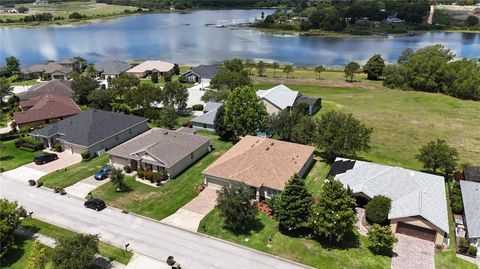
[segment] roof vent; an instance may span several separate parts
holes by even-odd
[[[271,147],[268,147],[264,150],[268,151],[270,148]]]
[[[274,144],[274,142],[272,142],[271,141],[270,146],[273,146]]]

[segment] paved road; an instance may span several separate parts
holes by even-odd
[[[99,212],[83,208],[84,200],[70,195],[63,196],[57,195],[47,189],[30,187],[23,181],[4,175],[0,175],[0,197],[12,200],[16,200],[29,211],[34,211],[33,217],[40,219],[59,226],[79,232],[100,234],[102,240],[121,247],[126,243],[130,243],[130,248],[134,251],[161,260],[165,260],[167,256],[172,255],[185,269],[220,268],[254,268],[258,269],[307,268],[301,265],[225,242],[194,233],[186,231],[130,214],[124,214],[119,209],[109,208]]]

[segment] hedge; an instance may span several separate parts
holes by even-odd
[[[192,109],[196,111],[203,111],[204,107],[202,104],[196,104],[192,106]]]

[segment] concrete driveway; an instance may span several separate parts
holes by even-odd
[[[37,180],[43,176],[47,174],[47,173],[31,168],[24,166],[23,166],[18,167],[18,168],[4,172],[2,175],[7,176],[14,178],[23,182],[28,182],[28,180]]]
[[[198,228],[200,221],[215,207],[216,201],[217,196],[216,189],[207,187],[195,198],[170,216],[162,220],[161,222],[167,224],[180,228],[191,231],[196,232]]]
[[[312,268],[307,266],[234,244],[196,233],[183,230],[146,218],[133,214],[126,214],[117,208],[108,207],[100,212],[84,208],[83,204],[85,200],[69,195],[60,196],[45,188],[33,188],[8,176],[0,175],[0,197],[18,201],[28,212],[33,211],[34,217],[58,226],[81,233],[99,234],[102,241],[123,248],[126,243],[130,243],[129,250],[163,261],[170,255],[174,256],[177,261],[185,268],[206,269],[242,269],[246,268],[267,269],[289,269]]]
[[[109,178],[102,180],[97,180],[93,177],[95,176],[91,176],[70,186],[66,188],[65,189],[66,192],[71,195],[81,198],[85,198],[88,194],[90,192],[102,185],[105,184],[110,181]]]
[[[189,97],[188,95],[187,106],[187,107],[191,107],[196,104],[200,104],[204,105],[206,103],[201,100],[201,99],[205,92],[204,90],[200,90],[198,86],[194,86],[190,88],[188,88]]]
[[[72,154],[68,152],[65,151],[60,153],[55,152],[58,156],[59,159],[42,165],[38,165],[32,162],[24,166],[26,167],[34,169],[41,172],[50,173],[58,170],[63,169],[69,166],[80,162],[82,159],[81,155],[77,154]],[[46,152],[51,152],[47,150],[46,150]]]
[[[418,268],[427,269],[435,269],[434,254],[434,243],[432,242],[405,235],[397,233],[396,236],[399,239],[394,248],[394,254],[392,260],[392,269]]]

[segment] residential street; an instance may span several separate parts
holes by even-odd
[[[15,200],[25,207],[28,212],[33,211],[33,217],[40,219],[59,226],[79,232],[100,234],[102,240],[121,247],[126,243],[130,243],[129,249],[141,254],[147,255],[163,261],[170,255],[174,256],[177,261],[186,269],[193,268],[197,269],[208,268],[278,268],[309,268],[304,266],[252,250],[194,233],[186,231],[130,214],[125,214],[117,209],[108,208],[100,212],[84,208],[83,204],[84,200],[70,195],[61,196],[43,188],[29,187],[24,181],[2,174],[0,178],[0,197]]]

